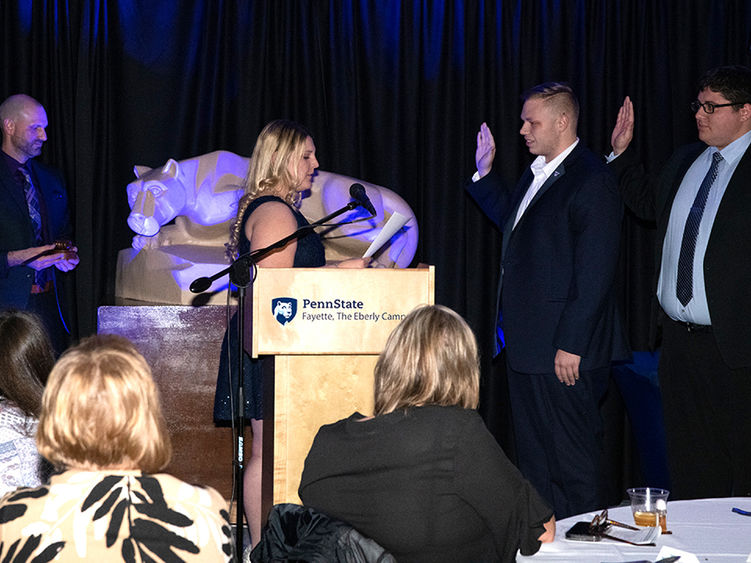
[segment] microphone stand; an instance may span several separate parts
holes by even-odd
[[[299,228],[291,234],[268,246],[245,254],[239,257],[229,266],[209,277],[198,278],[191,283],[190,292],[201,293],[207,290],[214,281],[228,274],[231,284],[238,288],[238,312],[237,317],[238,339],[237,363],[238,373],[238,387],[236,391],[237,404],[236,427],[235,431],[236,457],[233,464],[233,477],[235,485],[236,508],[236,554],[238,562],[242,557],[243,549],[243,486],[245,418],[244,413],[244,352],[245,306],[246,289],[256,278],[250,275],[251,268],[255,269],[258,261],[275,250],[283,247],[293,240],[304,237],[317,227],[342,214],[363,205],[357,201],[350,201],[347,205],[313,223]]]

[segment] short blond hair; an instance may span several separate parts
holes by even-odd
[[[457,406],[474,409],[479,403],[479,363],[477,346],[474,334],[462,317],[449,308],[439,305],[424,305],[418,307],[408,314],[390,335],[375,367],[375,415],[386,414],[395,410],[424,405]]]
[[[522,94],[522,102],[532,99],[539,99],[557,115],[567,115],[572,123],[573,131],[576,131],[578,123],[580,108],[579,102],[575,93],[569,84],[562,82],[547,82],[535,86],[529,89]]]
[[[116,468],[121,469],[138,469],[150,473],[160,471],[169,463],[172,451],[170,439],[161,409],[159,395],[147,362],[128,339],[113,335],[97,335],[85,339],[78,345],[65,352],[52,369],[42,399],[42,408],[36,440],[40,454],[57,466],[90,469]]]

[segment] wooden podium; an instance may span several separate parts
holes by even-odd
[[[269,355],[274,358],[273,373],[265,374],[264,393],[264,424],[263,515],[267,514],[271,505],[284,502],[301,503],[297,493],[306,455],[320,426],[346,417],[357,411],[368,416],[373,410],[373,370],[378,356],[392,330],[416,305],[434,303],[434,266],[414,269],[259,268],[252,292],[252,324],[252,356]]]

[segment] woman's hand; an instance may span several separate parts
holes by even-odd
[[[350,259],[344,260],[334,264],[338,268],[352,269],[365,268],[369,266],[372,260],[371,258],[354,258]]]
[[[542,543],[549,543],[554,541],[555,537],[556,524],[555,521],[555,516],[552,516],[548,521],[543,524],[545,531],[538,537],[538,541]]]

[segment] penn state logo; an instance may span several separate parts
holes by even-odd
[[[275,318],[281,325],[285,325],[293,320],[297,311],[297,299],[287,297],[273,298],[271,304],[273,314]]]

